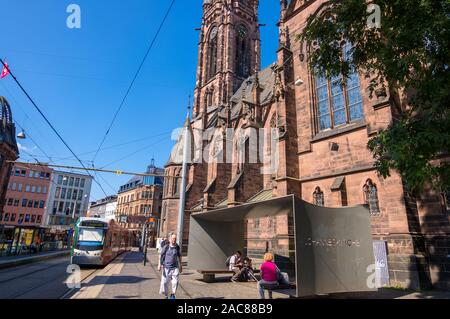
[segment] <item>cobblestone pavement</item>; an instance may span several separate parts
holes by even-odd
[[[95,298],[106,299],[161,299],[164,297],[159,295],[160,279],[160,272],[157,271],[157,254],[155,250],[149,250],[147,266],[143,266],[143,254],[135,251],[122,255],[104,269],[100,270],[91,278],[82,284],[82,289],[71,297],[75,299],[91,299]],[[217,281],[214,283],[204,283],[201,275],[185,267],[180,277],[180,285],[177,294],[177,299],[229,299],[233,298],[244,299],[254,299],[258,298],[258,294],[255,282],[247,283],[234,283],[230,282],[230,276],[217,276]],[[274,298],[288,298],[288,296],[277,293],[274,293]]]
[[[105,299],[160,299],[164,298],[159,294],[160,274],[157,270],[157,252],[149,249],[147,265],[143,266],[143,254],[135,251],[122,255],[105,268],[98,271],[82,285],[82,289],[71,297],[75,299],[92,299],[96,298]],[[207,283],[202,281],[202,276],[195,271],[184,267],[183,272],[180,277],[180,285],[177,294],[177,299],[258,299],[258,291],[254,282],[244,283],[230,283],[230,276],[217,276],[215,283]],[[378,292],[365,294],[361,293],[356,294],[321,296],[316,298],[333,298],[342,299],[346,298],[375,299],[430,299],[435,298],[450,299],[450,292],[441,292],[437,291],[427,292],[416,292],[393,289],[383,289]],[[288,294],[274,293],[274,299],[280,299],[289,298]]]

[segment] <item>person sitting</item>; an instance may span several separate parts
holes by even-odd
[[[243,275],[243,270],[242,272],[243,267],[242,258],[242,254],[240,251],[236,251],[234,255],[230,257],[229,266],[229,270],[234,272],[234,274],[231,279],[232,282],[235,282],[241,280]]]
[[[257,283],[259,293],[261,299],[265,299],[265,294],[263,285],[274,285],[274,286],[278,284],[277,266],[273,261],[274,257],[272,253],[266,253],[264,256],[264,263],[261,265],[260,270],[261,280]],[[268,290],[269,299],[272,299],[272,291]]]
[[[254,271],[252,263],[252,259],[248,258],[250,257],[245,257],[243,261],[243,277],[245,281],[257,281],[254,275]]]

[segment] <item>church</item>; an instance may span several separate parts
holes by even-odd
[[[414,197],[408,190],[400,175],[394,171],[386,180],[377,173],[372,155],[367,147],[368,141],[381,130],[387,127],[395,116],[394,100],[404,103],[400,94],[381,94],[369,97],[369,80],[356,71],[343,81],[342,77],[326,78],[318,76],[309,68],[306,57],[308,50],[296,37],[306,25],[307,18],[320,7],[324,0],[280,0],[279,43],[276,62],[261,71],[261,45],[258,15],[259,0],[204,0],[202,23],[198,52],[197,78],[190,127],[194,133],[195,145],[202,151],[189,166],[187,180],[185,217],[183,245],[188,247],[189,215],[265,201],[293,194],[303,200],[318,206],[341,207],[366,204],[370,211],[373,240],[378,243],[377,253],[386,257],[387,285],[416,289],[437,288],[450,289],[449,253],[450,249],[450,219],[448,193],[430,190],[419,197]],[[257,261],[269,250],[284,257],[287,263],[292,262],[295,246],[292,230],[295,226],[290,215],[247,220],[245,254]],[[183,152],[181,138],[176,144],[166,165],[160,232],[162,236],[176,231],[177,225],[182,164],[179,154]],[[237,132],[254,132],[256,138],[243,134],[237,138]],[[254,152],[258,152],[257,160],[249,160]],[[344,55],[351,48],[343,47]]]

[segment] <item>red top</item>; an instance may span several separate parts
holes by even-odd
[[[276,266],[273,262],[269,262],[269,261],[263,263],[260,268],[261,272],[261,278],[265,281],[272,282],[276,282],[277,280],[277,275]]]

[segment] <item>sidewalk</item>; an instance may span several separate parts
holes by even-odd
[[[59,251],[43,252],[30,255],[11,256],[5,257],[0,257],[0,269],[8,268],[26,264],[30,263],[37,262],[53,258],[69,256],[71,250],[61,250]]]
[[[143,265],[143,254],[135,251],[122,255],[82,285],[81,290],[71,297],[75,299],[160,299],[164,297],[159,295],[160,279],[160,274],[157,270],[157,252],[153,249],[148,251],[148,261],[146,266]],[[202,281],[202,276],[195,271],[184,267],[183,272],[180,277],[180,285],[177,294],[177,299],[259,299],[256,283],[230,283],[230,276],[216,276],[216,283],[206,283]],[[435,291],[427,292],[419,292],[390,289],[383,289],[378,292],[366,294],[359,293],[342,295],[321,296],[315,298],[326,299],[330,298],[343,299],[348,298],[363,299],[450,299],[450,292]],[[290,297],[284,294],[274,292],[272,296],[276,299],[285,299]]]
[[[159,295],[160,279],[160,274],[157,270],[157,251],[153,249],[148,251],[148,261],[146,266],[143,266],[143,254],[135,251],[122,255],[91,279],[82,284],[81,290],[71,297],[73,299],[92,299],[96,298],[105,299],[163,299],[163,296]],[[234,283],[230,282],[230,276],[217,276],[217,281],[214,283],[206,283],[202,281],[202,276],[194,271],[184,267],[183,272],[180,277],[180,285],[177,294],[177,299],[257,299],[259,296],[255,282],[247,283]],[[288,298],[288,296],[274,293],[274,298]]]

